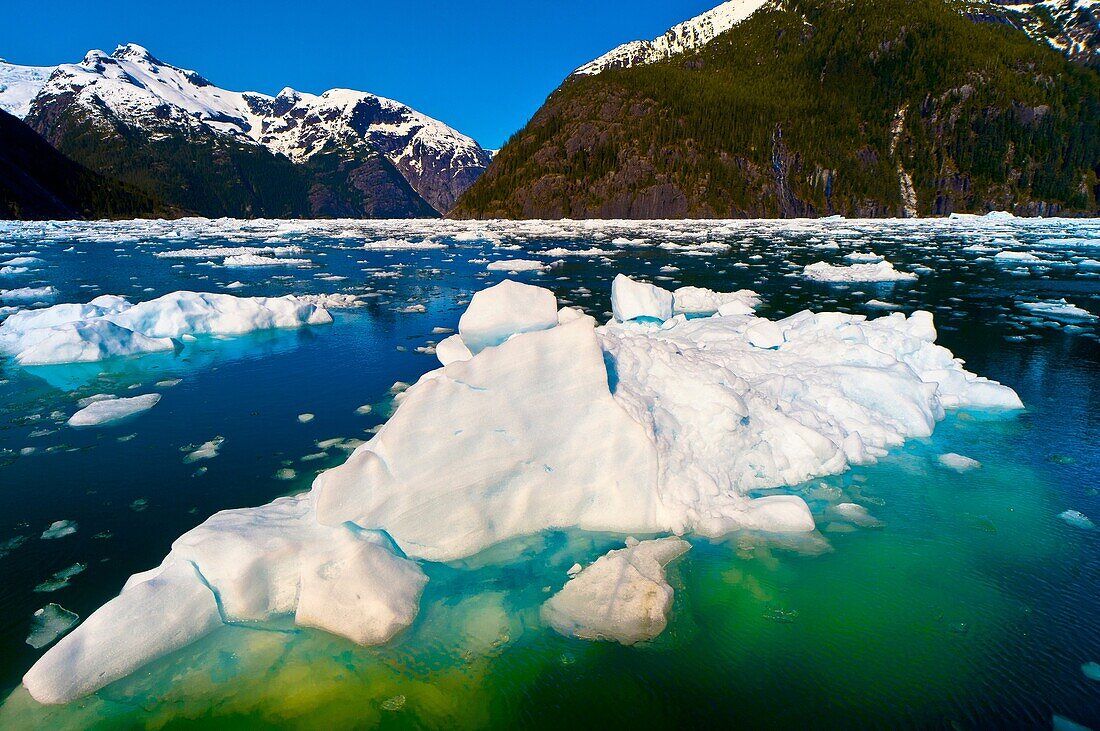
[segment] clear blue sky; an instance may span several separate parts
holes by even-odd
[[[6,0],[0,31],[0,56],[15,64],[44,65],[79,61],[91,47],[109,51],[122,42],[140,43],[166,63],[196,70],[223,88],[276,93],[285,86],[316,93],[335,87],[360,89],[400,100],[471,135],[486,147],[498,147],[525,122],[571,70],[625,41],[656,36],[669,27],[718,4],[721,0],[486,0],[475,2],[438,0],[375,2],[368,0],[277,0],[243,3],[233,1],[176,3],[169,0],[115,0],[105,3],[65,0]]]

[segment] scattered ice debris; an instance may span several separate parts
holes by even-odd
[[[639,542],[632,538],[628,539],[626,548],[611,551],[570,579],[561,590],[544,604],[541,611],[542,618],[560,634],[593,640],[610,640],[629,645],[657,637],[665,628],[675,593],[665,578],[665,565],[690,549],[690,544],[679,538],[669,538]]]
[[[937,461],[941,466],[961,473],[971,471],[979,468],[982,466],[979,461],[956,453],[946,453],[938,456]]]
[[[35,649],[39,649],[52,643],[59,637],[63,635],[78,622],[79,616],[55,603],[51,603],[34,612],[31,622],[31,631],[26,639],[26,643]]]
[[[550,266],[540,261],[524,259],[510,259],[490,262],[485,268],[489,271],[521,272],[534,271],[545,271],[550,269]]]
[[[1008,251],[1001,251],[993,256],[993,260],[998,263],[1015,264],[1023,264],[1046,263],[1041,259],[1030,252]]]
[[[95,401],[78,411],[69,418],[67,423],[74,427],[92,427],[108,425],[134,416],[149,410],[161,400],[161,394],[153,393],[127,398],[113,398]]]
[[[302,413],[297,416],[297,422],[304,424],[314,421],[315,415],[311,413]]]
[[[43,309],[18,312],[0,324],[0,352],[13,356],[23,365],[96,361],[112,357],[170,350],[177,346],[172,340],[197,335],[239,335],[258,330],[298,327],[332,323],[332,317],[324,308],[291,296],[268,298],[240,298],[225,294],[176,292],[135,305],[117,296],[101,296],[86,304],[62,304]]]
[[[1085,530],[1095,530],[1095,525],[1091,519],[1079,511],[1075,510],[1066,510],[1057,516],[1070,526]]]
[[[1063,299],[1032,302],[1020,302],[1017,306],[1022,309],[1058,322],[1075,323],[1095,321],[1100,318],[1086,310],[1070,303]]]
[[[848,266],[834,266],[822,261],[806,266],[803,271],[803,276],[810,280],[833,283],[852,282],[882,282],[916,280],[918,274],[898,271],[890,261],[882,260],[875,263],[859,263]]]
[[[220,448],[225,440],[223,436],[217,436],[212,439],[202,444],[196,448],[187,447],[188,454],[184,457],[183,461],[186,465],[197,461],[213,459],[218,456]],[[204,472],[206,468],[202,468]]]
[[[220,512],[178,540],[160,568],[132,577],[122,592],[51,649],[23,679],[33,698],[55,704],[85,695],[229,621],[257,621],[291,613],[298,624],[323,629],[364,644],[384,642],[413,621],[426,578],[415,560],[458,560],[507,539],[567,527],[628,534],[687,533],[719,537],[739,528],[808,534],[816,527],[808,505],[795,494],[751,498],[752,491],[792,485],[874,460],[911,437],[929,436],[947,408],[1019,409],[1023,404],[1011,389],[966,371],[947,349],[937,345],[932,315],[924,312],[869,320],[852,314],[803,312],[774,323],[784,341],[772,350],[753,347],[745,334],[763,320],[754,316],[692,318],[672,314],[672,292],[648,292],[649,302],[666,309],[665,321],[610,322],[599,328],[591,317],[567,308],[558,311],[553,293],[524,290],[512,283],[470,303],[469,317],[458,330],[472,355],[426,374],[413,386],[390,389],[400,408],[339,467],[320,474],[311,492],[258,507]],[[633,615],[628,597],[611,594],[634,628],[608,634],[623,641],[645,638],[664,625],[655,611]],[[629,570],[649,579],[650,610],[667,606],[661,580],[629,559]],[[639,552],[659,565],[687,545],[673,538]],[[602,566],[622,564],[624,557],[607,559]],[[217,453],[216,442],[196,451]]]
[[[41,539],[45,540],[61,538],[72,534],[76,532],[78,528],[78,524],[74,521],[70,520],[60,520],[52,523],[41,535]]]
[[[48,579],[40,583],[35,587],[34,591],[38,593],[49,593],[69,586],[71,579],[81,573],[87,568],[87,564],[80,563],[76,563],[64,569],[59,570]]]
[[[674,293],[651,284],[634,280],[622,274],[617,274],[613,281],[612,288],[612,308],[616,321],[623,322],[643,318],[648,318],[664,322],[672,317],[674,308]]]

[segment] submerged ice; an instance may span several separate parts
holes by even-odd
[[[282,615],[362,644],[383,643],[414,621],[426,577],[418,562],[461,559],[510,538],[562,527],[615,533],[720,536],[741,528],[801,534],[815,529],[815,519],[804,499],[791,493],[752,497],[755,490],[788,486],[873,461],[908,438],[929,436],[948,408],[1018,409],[1023,405],[1011,389],[968,372],[936,339],[932,316],[926,312],[869,319],[854,314],[802,312],[775,322],[754,315],[752,293],[675,293],[620,276],[613,291],[615,319],[602,326],[577,309],[561,308],[550,291],[508,281],[476,294],[456,334],[441,342],[436,354],[443,364],[398,396],[393,416],[341,466],[319,475],[310,492],[260,507],[223,511],[178,539],[159,568],[133,576],[120,593],[42,657],[23,680],[34,699],[57,704],[85,695],[228,622],[256,622]],[[547,606],[543,617],[560,631],[632,642],[659,633],[672,595],[660,567],[688,546],[673,538],[627,546],[583,570]],[[602,625],[588,611],[595,596],[609,599],[617,612]],[[841,505],[839,515],[856,524],[878,523]],[[630,587],[608,584],[622,575]]]

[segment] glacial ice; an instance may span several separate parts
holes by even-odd
[[[45,654],[23,680],[34,698],[46,703],[64,702],[93,691],[228,621],[261,621],[280,614],[362,643],[383,642],[413,621],[426,577],[416,562],[460,560],[507,539],[559,528],[630,534],[692,533],[712,537],[743,529],[808,534],[816,525],[808,504],[796,494],[751,497],[754,490],[789,486],[875,460],[908,438],[928,436],[948,408],[1019,409],[1023,405],[1011,389],[968,372],[937,339],[931,313],[893,314],[873,320],[855,314],[802,312],[774,323],[744,311],[693,318],[673,314],[673,293],[618,278],[616,319],[601,327],[577,309],[561,308],[550,291],[508,281],[475,295],[461,321],[451,360],[400,394],[392,417],[341,466],[320,474],[310,492],[263,506],[220,512],[176,541],[160,568],[131,578],[121,593]],[[590,566],[590,578],[623,562],[653,582],[642,594],[666,603],[653,569],[680,539],[673,539]],[[654,612],[639,616],[628,597],[616,597],[624,624],[598,631],[625,641],[644,638],[663,625]],[[583,572],[547,611],[573,606],[569,597],[589,594]],[[840,507],[840,516],[870,525],[873,517],[857,514],[854,507]]]
[[[226,294],[175,292],[135,305],[117,296],[101,296],[86,304],[61,304],[43,309],[17,312],[0,324],[0,352],[13,356],[22,365],[33,365],[96,361],[118,356],[135,355],[176,348],[175,340],[197,335],[238,335],[259,330],[331,323],[332,319],[327,310],[314,303],[293,296],[241,298]]]
[[[58,290],[50,285],[43,287],[28,287],[0,290],[0,301],[30,303],[52,300],[58,295]]]
[[[560,634],[593,640],[610,640],[629,645],[656,637],[664,630],[675,593],[665,578],[665,565],[690,549],[688,542],[676,537],[667,538],[640,542],[632,538],[628,539],[626,548],[611,551],[571,578],[562,589],[542,606],[541,617]]]
[[[139,414],[150,409],[162,399],[160,394],[153,393],[127,398],[115,398],[103,400],[98,400],[79,410],[70,417],[67,423],[74,427],[84,427],[105,426]]]

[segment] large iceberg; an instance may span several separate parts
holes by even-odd
[[[808,532],[816,525],[807,503],[795,493],[752,498],[752,491],[791,485],[873,461],[908,438],[928,436],[948,408],[1018,409],[1023,406],[1012,389],[967,372],[948,350],[938,345],[931,313],[893,314],[873,320],[859,315],[801,312],[775,323],[747,312],[743,299],[727,314],[691,318],[673,314],[674,293],[621,277],[616,318],[602,327],[576,309],[562,308],[549,291],[506,282],[476,296],[441,360],[447,363],[404,391],[390,420],[341,466],[319,475],[311,492],[264,506],[221,512],[176,541],[160,569],[133,577],[121,593],[45,654],[23,680],[33,697],[49,704],[76,699],[226,622],[261,621],[279,614],[367,645],[385,641],[412,622],[426,578],[417,562],[465,558],[506,539],[566,527],[628,535],[669,533],[720,536],[744,528],[775,532]],[[659,587],[649,559],[663,565],[669,542],[652,556],[621,556]],[[635,632],[624,619],[622,638],[643,638],[660,623],[648,612]],[[564,591],[547,617],[563,617],[574,603]],[[151,337],[169,332],[147,323]],[[602,627],[597,634],[615,638],[617,630]]]
[[[61,304],[42,309],[17,312],[0,324],[0,353],[12,356],[22,365],[35,365],[97,361],[113,357],[169,350],[176,347],[176,340],[186,335],[237,335],[263,329],[290,328],[329,323],[333,320],[326,309],[311,301],[292,296],[244,298],[225,294],[186,292],[180,291],[134,305],[120,297],[109,295],[99,297],[86,304]]]

